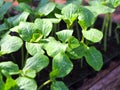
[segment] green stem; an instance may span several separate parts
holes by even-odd
[[[81,64],[80,65],[82,69],[83,66],[83,58],[81,58]]]
[[[117,32],[117,28],[115,28],[115,36],[117,44],[119,44],[120,43],[119,38],[119,34]]]
[[[76,20],[76,28],[78,40],[80,40],[80,34],[78,24]]]
[[[109,14],[107,14],[107,18],[106,21],[105,26],[104,39],[104,51],[108,50],[107,49],[107,34],[109,21]]]
[[[82,38],[81,42],[84,43],[84,36],[82,36]]]
[[[22,63],[22,68],[24,65],[24,47],[22,45],[21,51]]]
[[[11,55],[13,62],[17,63],[16,62],[16,60],[14,56],[13,55],[12,53]]]
[[[109,19],[110,17],[109,28],[109,32],[108,36],[111,37],[112,31],[112,22],[111,13],[110,15]]]
[[[26,61],[29,55],[27,51],[25,58]]]
[[[51,82],[51,80],[48,80],[45,82],[40,86],[39,86],[37,90],[42,90],[43,87]]]

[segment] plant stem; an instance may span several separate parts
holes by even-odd
[[[45,82],[40,86],[39,86],[37,90],[42,90],[43,87],[51,82],[51,80],[48,80]]]
[[[25,61],[27,59],[29,55],[27,51],[25,58]]]
[[[84,43],[84,36],[82,36],[82,38],[81,42]]]
[[[76,20],[76,28],[78,40],[80,40],[80,34],[78,24]]]
[[[24,47],[22,45],[21,51],[22,63],[21,67],[22,66],[23,68],[24,64]]]
[[[80,65],[82,69],[83,66],[83,58],[81,58],[81,64]]]
[[[115,28],[115,36],[117,44],[119,44],[120,43],[119,38],[119,36],[117,32],[117,28]]]
[[[12,53],[11,55],[13,62],[16,62],[16,60],[14,56],[13,55]]]
[[[110,15],[109,19],[110,17],[109,26],[109,32],[108,36],[111,37],[112,31],[112,22],[111,13]]]
[[[109,22],[110,14],[107,14],[105,26],[104,37],[104,51],[108,50],[107,49],[107,36],[108,26]]]

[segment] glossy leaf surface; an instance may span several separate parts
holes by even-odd
[[[86,52],[85,57],[87,62],[94,70],[98,71],[102,68],[103,64],[103,60],[102,55],[100,52],[101,51],[99,51],[94,47],[88,47],[87,51]]]

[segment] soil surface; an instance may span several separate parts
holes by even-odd
[[[120,90],[120,61],[120,57],[115,59],[110,63],[109,67],[104,70],[103,70],[98,73],[97,73],[96,77],[92,78],[86,78],[84,81],[83,85],[76,90]],[[116,61],[116,59],[119,59],[119,60]]]

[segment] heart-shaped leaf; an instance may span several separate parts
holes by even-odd
[[[91,67],[97,71],[98,71],[102,68],[103,64],[103,60],[102,55],[95,47],[88,47],[87,51],[86,52],[85,57],[87,62]]]
[[[44,54],[44,50],[42,49],[40,44],[36,43],[32,43],[26,42],[26,48],[27,50],[30,55],[34,55],[38,53],[40,54]]]
[[[24,66],[23,71],[25,73],[28,72],[27,75],[28,73],[31,73],[30,71],[35,70],[36,73],[39,72],[49,64],[49,60],[47,56],[38,53],[38,54],[35,54],[33,57],[27,59],[25,66]],[[31,75],[31,77],[34,77],[30,74]],[[29,72],[28,72],[29,71]]]
[[[62,52],[58,53],[53,59],[52,66],[52,71],[50,75],[51,78],[62,77],[64,77],[70,73],[73,68],[73,65],[69,58],[64,52]],[[57,70],[57,72],[53,72],[56,71]],[[53,73],[55,74],[52,74]],[[53,75],[55,76],[52,76]]]
[[[95,42],[99,42],[103,37],[103,33],[100,31],[96,29],[92,28],[91,29],[87,31],[85,30],[82,31],[83,36],[88,40],[89,40],[95,43]]]
[[[33,35],[36,31],[37,30],[35,25],[33,24],[35,23],[25,22],[20,22],[19,27],[19,28],[18,32],[23,39],[24,40],[30,42],[33,36]]]
[[[40,31],[44,36],[45,37],[49,35],[52,29],[52,24],[50,20],[42,19],[36,19],[35,22],[35,24],[38,30],[40,30]]]
[[[0,52],[3,52],[3,54],[8,54],[16,51],[20,49],[23,43],[21,39],[19,37],[6,35],[0,42],[1,50]]]
[[[16,79],[16,81],[19,87],[19,90],[37,90],[37,85],[34,79],[32,79],[25,77],[20,77]]]
[[[65,84],[63,83],[65,82],[59,81],[54,81],[56,82],[52,82],[51,89],[52,90],[69,90]]]
[[[9,61],[7,62],[1,62],[0,65],[0,69],[5,71],[9,74],[11,75],[18,74],[19,70],[19,69],[18,65],[13,63],[14,62]]]
[[[47,45],[46,44],[45,50],[46,50],[48,55],[52,57],[53,57],[58,54],[58,53],[62,51],[66,51],[66,49],[68,45],[66,44],[60,43],[62,42],[56,41],[54,38],[52,41],[51,39]]]
[[[95,17],[93,13],[89,10],[85,8],[82,8],[80,13],[78,17],[79,21],[78,22],[82,28],[84,30],[85,30],[89,27],[94,24],[95,21]]]
[[[57,35],[60,41],[61,40],[63,42],[67,42],[70,37],[72,36],[73,32],[73,30],[63,30],[55,33],[57,34]]]
[[[56,5],[55,4],[55,3],[50,2],[46,4],[41,6],[41,5],[37,7],[37,13],[41,16],[46,16],[51,13],[54,9]]]

